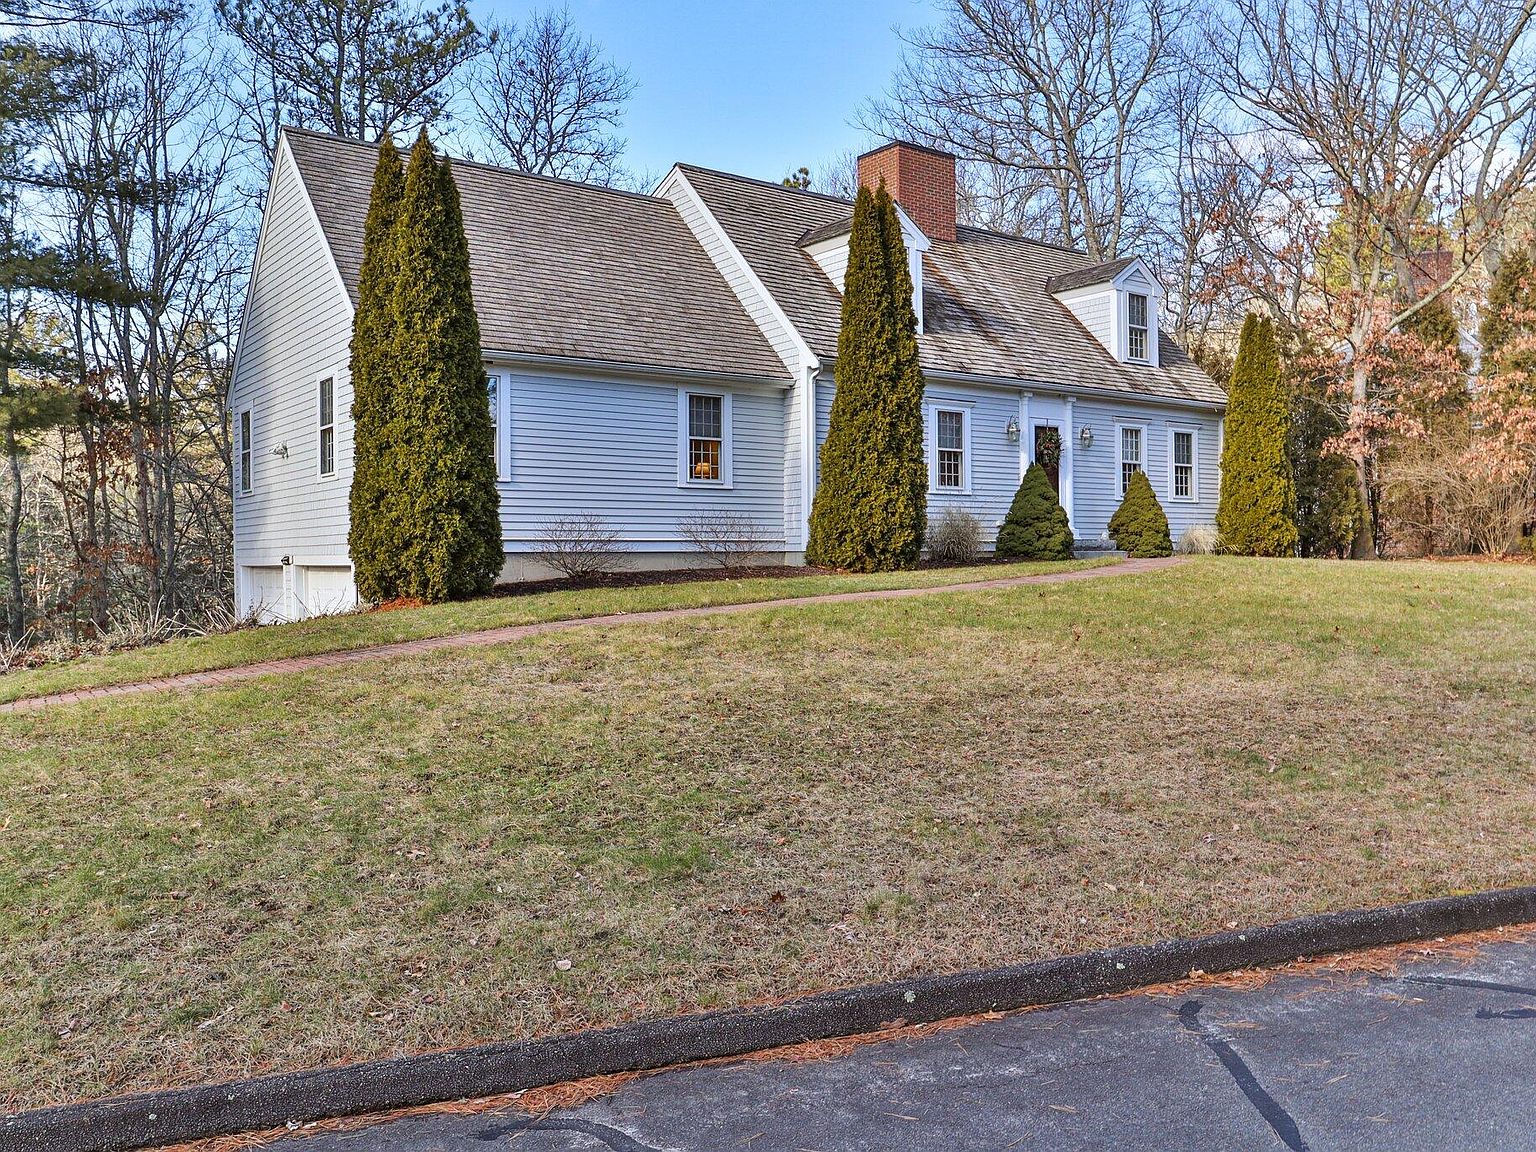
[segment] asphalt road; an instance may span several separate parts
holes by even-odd
[[[1444,954],[1405,964],[1392,976],[1356,974],[1282,975],[1250,991],[1211,985],[1177,995],[1140,995],[1070,1004],[859,1048],[837,1059],[797,1063],[754,1061],[673,1070],[631,1082],[610,1096],[540,1118],[513,1111],[465,1116],[415,1116],[350,1132],[290,1137],[270,1147],[280,1152],[510,1152],[747,1150],[751,1152],[1152,1148],[1169,1149],[1436,1149],[1536,1149],[1536,944],[1500,940],[1467,961]]]

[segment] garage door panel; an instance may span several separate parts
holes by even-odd
[[[304,616],[328,615],[351,610],[358,602],[350,567],[328,566],[309,566],[303,569],[299,586],[302,603],[298,612]]]
[[[249,593],[249,611],[258,623],[275,623],[284,621],[284,599],[283,568],[279,566],[247,566],[246,571],[247,588]]]

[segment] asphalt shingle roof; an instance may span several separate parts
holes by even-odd
[[[1050,277],[1046,284],[1047,290],[1054,293],[1067,291],[1072,289],[1110,283],[1122,272],[1136,262],[1136,257],[1126,257]]]
[[[524,174],[455,159],[483,344],[487,350],[788,380],[787,370],[673,206],[667,199]],[[1225,403],[1225,393],[1167,336],[1160,337],[1158,367],[1120,364],[1050,292],[1050,288],[1102,282],[1119,272],[1129,260],[1094,266],[1082,252],[962,226],[954,242],[934,241],[925,256],[922,362],[926,369],[1190,401]],[[690,183],[814,352],[829,363],[835,358],[841,303],[836,289],[801,245],[847,229],[850,201],[682,164]],[[375,147],[304,130],[284,129],[288,143],[342,276],[355,301],[363,230],[376,156]]]
[[[669,200],[525,174],[455,159],[452,167],[461,194],[482,343],[488,350],[788,380],[789,374]],[[285,129],[288,143],[343,278],[355,302],[365,220],[376,160],[375,147],[303,130]]]
[[[1225,393],[1174,341],[1160,334],[1158,367],[1120,363],[1046,288],[1050,280],[1080,273],[1101,274],[1085,254],[1043,243],[962,226],[953,242],[933,240],[924,261],[924,333],[920,338],[923,368],[1206,403],[1225,403]],[[849,217],[850,201],[686,165],[681,165],[684,174],[816,354],[829,361],[835,357],[841,301],[832,283],[800,245],[835,233]]]

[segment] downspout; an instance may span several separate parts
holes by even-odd
[[[815,463],[816,451],[815,435],[816,431],[816,382],[821,366],[819,361],[812,360],[805,363],[802,368],[803,378],[801,488],[801,522],[800,545],[803,553],[809,542],[811,509],[814,496],[816,473]]]
[[[1061,502],[1075,537],[1077,525],[1075,506],[1075,397],[1065,396],[1063,405],[1064,417],[1064,427],[1062,439],[1062,459],[1060,469]]]

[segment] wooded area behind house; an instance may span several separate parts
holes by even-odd
[[[1506,0],[946,0],[931,27],[906,31],[903,66],[861,116],[871,136],[912,138],[959,155],[963,221],[1082,248],[1097,260],[1143,254],[1167,286],[1165,327],[1225,383],[1246,312],[1270,318],[1282,357],[1299,551],[1304,555],[1513,551],[1527,534],[1536,490],[1536,290],[1529,255],[1536,204],[1529,191],[1536,154],[1536,34],[1530,5]],[[368,141],[428,128],[439,148],[528,171],[644,188],[652,181],[623,167],[622,113],[637,81],[560,12],[535,13],[505,28],[477,23],[463,5],[405,0],[223,0],[155,5],[0,0],[0,431],[5,451],[1,585],[5,596],[4,664],[29,646],[104,644],[231,625],[230,436],[224,394],[276,131],[286,122]],[[793,174],[795,185],[851,195],[845,159]],[[783,157],[786,171],[813,157]]]

